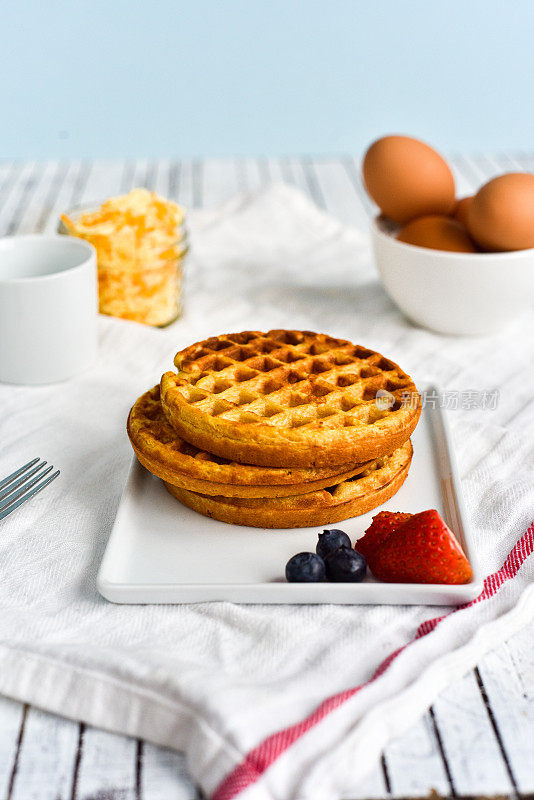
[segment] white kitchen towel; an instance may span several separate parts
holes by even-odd
[[[533,569],[534,437],[532,350],[534,315],[526,315],[499,336],[476,339],[444,337],[411,326],[388,299],[376,278],[365,235],[326,216],[294,189],[278,184],[254,196],[241,196],[217,210],[191,213],[193,256],[188,268],[184,317],[165,331],[105,318],[100,319],[100,355],[94,367],[69,383],[47,387],[0,386],[0,474],[6,474],[37,454],[62,468],[60,480],[0,525],[0,692],[58,713],[185,751],[192,775],[213,800],[331,800],[348,794],[374,765],[385,744],[417,720],[440,690],[531,619],[534,613]],[[94,582],[129,466],[131,452],[125,432],[127,409],[138,395],[156,382],[179,348],[214,333],[275,327],[303,328],[330,332],[381,351],[402,365],[419,382],[435,380],[446,390],[463,483],[481,563],[488,577],[480,600],[456,611],[420,607],[244,606],[222,603],[175,606],[115,606],[98,596]]]

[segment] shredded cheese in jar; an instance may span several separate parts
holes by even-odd
[[[179,205],[140,187],[122,196],[110,198],[97,209],[71,217],[64,213],[61,218],[66,233],[86,240],[93,244],[97,252],[100,313],[106,314],[157,326],[168,324],[180,314],[181,289],[183,264],[188,249],[187,236],[184,224],[185,212]]]

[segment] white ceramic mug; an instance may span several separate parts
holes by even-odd
[[[0,381],[18,384],[43,384],[64,381],[88,367],[95,357],[97,346],[97,288],[96,253],[92,245],[74,237],[50,235],[24,235],[0,239]]]

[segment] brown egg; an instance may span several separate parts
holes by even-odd
[[[472,200],[472,196],[468,196],[461,199],[457,201],[454,207],[452,212],[452,216],[459,222],[466,227],[468,226],[467,218],[468,216],[468,210],[471,204]]]
[[[509,251],[534,248],[534,175],[529,173],[508,173],[493,179],[483,186],[474,197],[468,212],[468,228],[473,238],[484,250],[495,251]]]
[[[363,165],[363,179],[368,192],[385,216],[398,223],[405,223],[414,218],[432,214],[449,214],[453,207],[455,199],[454,179],[449,166],[439,154],[425,143],[406,136],[395,135],[383,137],[372,144],[365,155]]]
[[[413,245],[438,250],[471,253],[476,253],[477,249],[464,226],[456,220],[449,216],[430,215],[413,220],[403,227],[397,236],[397,240]]]

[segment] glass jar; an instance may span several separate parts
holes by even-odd
[[[62,216],[58,228],[59,233],[77,236],[91,242],[97,250],[99,305],[100,313],[155,326],[166,326],[178,318],[182,311],[182,286],[184,266],[189,249],[188,237],[182,208],[182,220],[173,233],[177,237],[169,243],[169,229],[162,234],[153,228],[146,230],[138,224],[142,217],[138,215],[130,226],[130,217],[126,217],[127,224],[119,227],[113,222],[104,218],[104,222],[93,223],[93,228],[84,221],[102,218],[101,213],[105,205],[73,209]],[[156,198],[160,204],[169,202]],[[126,200],[127,195],[115,200]],[[139,193],[147,190],[133,190]]]
[[[100,265],[97,248],[99,309],[101,313],[154,326],[166,326],[178,318],[182,312],[182,285],[184,264],[188,250],[186,241],[181,240],[176,247],[177,252],[173,254],[161,254],[153,262],[145,261],[140,267],[131,269],[120,269]]]

